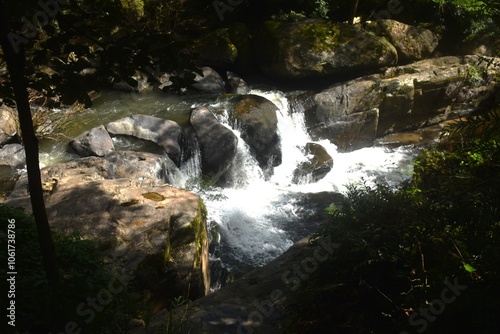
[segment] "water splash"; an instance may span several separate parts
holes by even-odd
[[[302,210],[298,206],[296,199],[300,193],[345,192],[347,184],[385,182],[392,186],[396,186],[411,176],[411,165],[418,150],[408,147],[393,149],[382,147],[371,147],[348,153],[339,153],[336,146],[327,140],[315,141],[325,148],[334,161],[334,167],[322,180],[313,183],[307,178],[296,184],[292,183],[294,172],[300,163],[307,160],[303,148],[306,143],[313,142],[306,129],[304,112],[299,110],[291,110],[285,95],[281,92],[269,92],[253,90],[249,93],[264,97],[273,102],[278,108],[278,129],[281,141],[282,153],[282,164],[274,168],[272,177],[266,181],[263,173],[237,130],[232,130],[239,139],[238,151],[233,166],[228,172],[231,188],[216,188],[201,193],[207,206],[210,221],[217,222],[223,247],[222,260],[225,265],[230,268],[262,266],[289,248],[297,238],[305,236],[312,231],[307,218],[296,213]],[[224,112],[216,117],[229,128],[235,125],[229,123],[227,113]]]

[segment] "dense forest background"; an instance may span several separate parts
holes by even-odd
[[[279,20],[326,19],[338,22],[351,21],[354,16],[359,16],[362,22],[385,17],[389,14],[390,18],[409,24],[428,27],[441,35],[440,52],[447,54],[461,52],[460,45],[467,40],[484,39],[497,33],[500,14],[498,1],[452,0],[376,1],[295,0],[291,1],[242,1],[147,0],[45,1],[26,0],[21,2],[5,1],[4,7],[15,35],[8,37],[17,48],[24,48],[26,55],[26,74],[34,102],[41,103],[49,102],[70,105],[77,102],[90,106],[92,93],[122,80],[134,86],[138,85],[135,71],[140,71],[152,82],[157,81],[158,73],[177,71],[203,64],[201,60],[208,56],[198,52],[197,44],[215,31],[220,34],[220,28],[227,28],[230,34],[241,34],[240,38],[251,38],[252,31],[264,21],[271,19]],[[251,61],[252,55],[240,54],[239,58],[249,60],[215,70],[237,70],[243,74],[257,72]],[[0,90],[6,103],[12,97],[12,90],[5,83],[6,72],[2,72]],[[177,90],[183,83],[177,82]],[[248,28],[241,30],[241,24]]]

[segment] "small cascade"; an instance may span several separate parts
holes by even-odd
[[[241,139],[240,132],[239,130],[233,130],[239,139],[238,142],[237,152],[232,165],[226,173],[225,178],[226,183],[230,185],[231,188],[240,189],[246,189],[251,183],[258,182],[264,182],[264,174],[255,158],[251,155],[249,146]]]
[[[212,289],[218,289],[228,271],[234,276],[267,263],[284,252],[296,241],[315,232],[321,222],[320,214],[330,202],[331,194],[345,192],[348,184],[373,184],[377,182],[384,182],[391,186],[396,186],[411,177],[413,161],[419,150],[411,147],[390,148],[386,147],[370,147],[347,153],[338,152],[337,147],[328,140],[312,140],[307,131],[304,112],[299,105],[291,105],[283,92],[275,91],[253,90],[248,94],[260,95],[277,105],[278,131],[281,144],[282,164],[264,172],[250,152],[249,147],[241,137],[239,128],[230,117],[230,97],[209,98],[201,96],[182,99],[153,94],[145,94],[134,98],[110,95],[74,122],[85,129],[75,128],[67,135],[72,137],[91,127],[142,111],[155,116],[176,119],[184,128],[181,138],[181,163],[178,169],[170,159],[165,159],[165,179],[174,186],[190,189],[201,196],[207,208],[207,219],[210,232],[210,258],[214,275]],[[194,106],[205,106],[213,110],[220,123],[231,129],[238,138],[237,154],[232,165],[217,186],[203,180],[201,151],[194,130],[188,127],[189,113]],[[42,146],[41,161],[46,165],[78,158],[74,153],[68,152],[66,142],[58,143],[47,142]],[[313,158],[305,147],[318,145],[331,159],[334,164],[320,171],[320,178],[310,172],[296,173]],[[163,154],[163,148],[157,153],[158,147],[149,147],[150,143],[132,140],[125,137],[114,137],[116,150],[136,150]],[[91,123],[83,123],[90,118]]]
[[[200,179],[202,173],[201,168],[202,159],[201,156],[201,152],[199,144],[195,134],[193,130],[189,129],[184,132],[182,137],[181,148],[182,146],[181,157],[181,164],[180,171],[183,179],[181,182],[184,187],[188,182]]]
[[[269,92],[253,90],[249,93],[259,95],[273,102],[278,108],[278,129],[281,142],[282,164],[274,168],[272,176],[267,179],[256,160],[251,154],[248,145],[242,140],[236,124],[231,124],[227,110],[216,115],[219,121],[227,127],[239,138],[237,152],[233,165],[225,174],[224,187],[210,187],[196,186],[193,190],[202,196],[207,207],[209,222],[217,232],[212,237],[212,264],[218,263],[214,270],[221,273],[221,267],[233,272],[240,273],[265,264],[285,251],[297,240],[313,233],[316,227],[309,219],[313,212],[324,208],[304,208],[303,194],[318,194],[322,192],[344,192],[348,183],[372,183],[376,181],[384,181],[392,185],[399,184],[411,176],[411,164],[417,151],[407,148],[392,149],[381,147],[372,147],[348,153],[339,153],[336,146],[327,140],[313,141],[307,132],[303,110],[291,110],[286,97],[282,92]],[[314,143],[322,146],[334,160],[333,169],[324,177],[315,183],[311,174],[306,174],[294,180],[294,173],[300,164],[308,159],[304,150],[306,143]],[[199,151],[192,147],[190,156],[182,166],[181,171],[188,178],[199,177]],[[212,288],[216,289],[221,283],[217,277]],[[223,102],[217,102],[216,108],[225,107]]]

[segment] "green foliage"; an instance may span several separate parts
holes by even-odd
[[[446,280],[457,280],[468,287],[454,302],[446,305],[445,312],[427,323],[426,333],[444,333],[467,332],[495,333],[500,324],[490,311],[499,307],[499,301],[490,295],[499,293],[500,267],[500,152],[498,127],[487,136],[481,135],[491,126],[482,119],[472,120],[475,130],[459,141],[448,141],[442,147],[424,150],[416,161],[413,180],[396,191],[380,185],[373,187],[350,187],[344,201],[326,210],[331,220],[317,236],[329,238],[341,246],[305,283],[302,290],[289,297],[289,309],[291,313],[289,333],[388,333],[405,331],[412,332],[421,328],[411,326],[410,317],[427,308],[430,301],[440,298]]]
[[[182,296],[180,296],[170,301],[171,305],[167,319],[166,328],[166,334],[178,334],[182,333],[183,328],[186,321],[189,308],[190,304],[190,301]]]
[[[448,128],[450,135],[450,142],[462,142],[471,138],[472,137],[481,137],[482,139],[481,143],[484,143],[494,139],[499,140],[498,135],[500,132],[500,107],[497,107],[491,110],[486,109],[471,117],[466,120],[462,120]]]
[[[82,333],[113,333],[120,332],[120,328],[124,329],[135,307],[124,289],[120,289],[113,275],[104,267],[102,255],[93,241],[83,240],[78,234],[66,235],[53,233],[62,280],[61,284],[55,292],[48,286],[42,264],[36,229],[32,218],[22,211],[0,204],[0,218],[1,222],[0,237],[0,245],[1,249],[7,249],[7,237],[6,232],[8,219],[15,219],[16,283],[16,328],[21,332],[57,332],[64,331],[64,327],[68,322],[73,321],[82,329]],[[114,287],[117,293],[112,295],[112,300],[106,305],[99,305],[99,311],[94,310],[92,318],[88,311],[94,309],[88,304],[89,298],[96,299],[101,291],[109,288],[109,284],[115,280]],[[3,264],[7,263],[6,252],[1,252],[0,257]],[[76,311],[78,307],[82,307],[80,313]],[[7,280],[2,276],[2,283]]]
[[[155,81],[157,72],[164,72],[192,67],[189,58],[180,53],[184,44],[175,40],[172,29],[179,28],[177,23],[160,21],[173,18],[170,14],[174,5],[182,3],[175,11],[186,11],[185,1],[150,1],[146,2],[133,0],[113,1],[102,0],[92,1],[71,1],[64,5],[60,5],[56,15],[18,46],[25,48],[27,63],[25,75],[32,95],[50,102],[49,106],[71,105],[78,102],[87,106],[91,104],[89,93],[109,86],[121,81],[128,82],[133,88],[138,86],[137,70],[144,73],[149,81]],[[10,2],[5,5],[14,31],[21,36],[24,29],[22,19],[31,20],[34,14],[40,10],[37,3],[18,3]],[[0,92],[8,104],[13,105],[12,91],[6,82],[0,82]],[[190,21],[194,27],[202,22]],[[191,6],[194,2],[188,1]]]
[[[479,0],[431,0],[442,8],[447,5],[453,6],[466,12],[480,14],[488,14],[492,10],[488,6],[487,2]]]
[[[316,0],[314,1],[315,7],[312,13],[313,18],[314,17],[326,19],[328,19],[328,15],[330,10],[328,2],[325,0]]]
[[[469,66],[467,70],[468,70],[466,79],[470,85],[474,87],[478,87],[483,81],[483,79],[482,75],[476,66]]]
[[[292,10],[288,11],[290,12],[285,12],[281,10],[276,15],[272,15],[272,19],[277,21],[290,22],[298,22],[306,19],[306,17],[303,12],[298,13]]]
[[[438,8],[436,19],[443,23],[448,30],[456,36],[461,38],[468,37],[470,38],[471,34],[491,34],[497,32],[499,28],[498,23],[500,12],[500,5],[498,0],[422,0],[423,3],[434,3]]]

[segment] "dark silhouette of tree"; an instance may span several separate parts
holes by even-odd
[[[355,0],[353,3],[352,11],[349,20],[349,24],[354,24],[355,17],[356,15],[357,9],[359,2],[359,0]]]
[[[37,230],[41,251],[43,264],[49,285],[55,287],[59,282],[59,274],[54,244],[52,238],[44,201],[39,164],[39,151],[38,142],[32,121],[27,84],[24,74],[25,61],[24,47],[21,46],[19,50],[16,50],[9,40],[8,36],[11,31],[8,21],[8,14],[5,10],[4,2],[0,0],[0,41],[5,60],[10,77],[10,81],[13,88],[17,107],[22,138],[26,154],[26,161],[30,196],[32,208]]]

